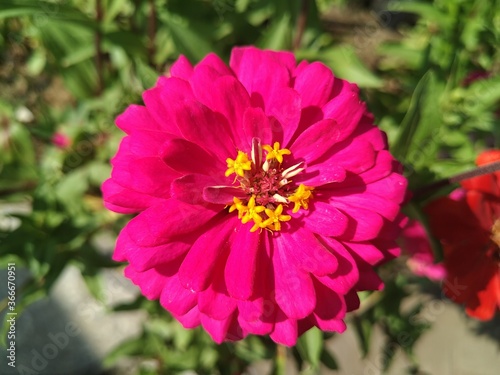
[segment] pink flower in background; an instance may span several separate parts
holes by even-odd
[[[372,267],[398,255],[399,249],[394,240],[399,236],[400,207],[407,185],[400,166],[388,152],[385,135],[373,124],[373,118],[359,98],[357,86],[337,78],[321,63],[296,62],[292,53],[264,51],[251,47],[233,49],[229,67],[212,53],[194,67],[183,56],[171,67],[171,77],[160,77],[156,86],[143,94],[145,106],[131,105],[115,122],[126,134],[113,161],[112,177],[103,184],[104,201],[108,209],[125,214],[138,213],[119,234],[114,260],[128,262],[125,273],[149,299],[155,299],[187,328],[202,325],[216,342],[241,339],[249,334],[268,335],[277,343],[294,345],[299,335],[314,326],[327,331],[343,331],[345,313],[358,307],[357,291],[380,289],[384,286]]]
[[[57,147],[63,149],[68,147],[71,145],[71,141],[69,137],[63,133],[59,132],[55,132],[52,137],[51,140],[52,144]]]
[[[409,255],[407,262],[408,267],[415,275],[429,278],[430,280],[441,281],[446,275],[446,271],[442,263],[435,263],[433,251],[426,231],[423,225],[419,222],[415,220],[409,220],[401,234],[402,247]]]

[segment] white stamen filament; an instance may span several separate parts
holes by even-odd
[[[304,163],[302,162],[299,163],[289,168],[288,168],[281,173],[281,176],[286,179],[289,178],[296,176],[298,174],[304,170],[306,168],[299,168],[300,165]]]
[[[288,203],[287,199],[284,197],[276,193],[276,194],[273,195],[273,197],[277,202],[284,203]]]
[[[270,165],[269,167],[269,163],[267,159],[262,166],[262,169],[266,172],[268,172]]]
[[[254,165],[256,169],[260,168],[260,167],[262,160],[262,149],[261,142],[260,138],[254,137],[253,139],[252,137],[252,142],[251,157]]]

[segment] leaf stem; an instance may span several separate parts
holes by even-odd
[[[155,0],[150,0],[149,3],[150,9],[148,27],[148,58],[150,66],[154,66],[154,58],[156,50],[155,42],[156,34],[156,17],[157,19]]]
[[[96,0],[96,14],[97,28],[95,36],[96,63],[97,77],[97,94],[99,95],[102,93],[104,85],[103,72],[103,63],[102,40],[101,25],[103,17],[103,11],[102,0]]]
[[[307,22],[309,6],[309,0],[301,0],[301,5],[300,12],[297,19],[297,30],[294,41],[293,42],[293,49],[296,50],[300,47]]]
[[[286,375],[286,367],[287,351],[287,347],[283,345],[279,344],[277,344],[276,353],[276,358],[275,375]]]
[[[500,171],[500,160],[486,165],[481,166],[469,171],[464,172],[448,178],[443,179],[416,189],[413,196],[414,199],[419,199],[424,198],[429,195],[435,191],[451,184],[457,183],[465,180],[480,176],[489,174]]]

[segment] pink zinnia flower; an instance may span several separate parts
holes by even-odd
[[[406,189],[406,180],[400,173],[400,167],[387,150],[386,137],[373,123],[373,118],[359,98],[357,86],[337,78],[321,63],[296,63],[292,53],[264,51],[252,47],[233,49],[229,68],[213,53],[194,67],[183,56],[171,67],[171,77],[161,77],[156,86],[143,94],[145,106],[132,105],[116,119],[118,127],[127,133],[114,160],[112,177],[102,185],[107,208],[122,213],[140,213],[119,233],[114,260],[129,262],[125,272],[148,299],[155,299],[187,328],[203,326],[216,342],[241,339],[249,334],[268,335],[276,342],[293,346],[299,335],[313,326],[329,331],[343,331],[345,313],[358,307],[357,290],[381,289],[382,283],[371,267],[399,254],[395,242],[399,228],[396,221]]]
[[[403,250],[406,250],[410,257],[407,261],[407,266],[415,275],[429,278],[430,280],[441,281],[446,275],[446,271],[442,263],[435,263],[433,251],[426,231],[423,225],[419,222],[415,220],[409,220],[403,229],[401,235],[401,239]]]

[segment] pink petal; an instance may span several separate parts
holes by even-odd
[[[223,61],[220,57],[213,53],[210,53],[200,61],[196,66],[195,70],[206,66],[216,71],[219,76],[228,75],[234,76],[231,70]]]
[[[376,181],[386,177],[394,171],[399,171],[397,172],[402,173],[402,167],[392,156],[387,150],[380,150],[377,154],[374,166],[360,174],[359,177],[361,177],[363,183],[366,184]]]
[[[237,149],[245,152],[249,152],[251,139],[247,139],[243,129],[243,116],[247,108],[250,107],[250,99],[248,94],[240,82],[235,78],[231,76],[223,76],[209,82],[205,82],[204,93],[201,101],[213,111],[221,113],[227,120],[234,144]],[[198,89],[197,95],[200,99],[200,93]],[[231,92],[231,95],[226,94]]]
[[[241,199],[247,198],[244,191],[240,188],[229,186],[220,185],[216,186],[208,186],[204,187],[203,192],[203,199],[207,202],[215,204],[232,205],[234,197]]]
[[[328,321],[341,319],[345,317],[346,312],[346,308],[345,301],[335,293],[328,288],[326,286],[315,280],[314,284],[317,295],[317,301],[316,308],[314,311],[314,315],[316,319],[316,322],[320,324],[319,328],[323,329],[323,327]]]
[[[111,161],[114,167],[111,175],[113,180],[120,185],[132,190],[160,198],[169,198],[170,194],[170,184],[173,179],[179,177],[178,173],[166,166],[159,157],[130,158],[118,155]]]
[[[141,288],[141,293],[145,296],[150,300],[158,299],[164,287],[166,280],[164,276],[160,274],[154,269],[148,270],[144,272],[139,272],[134,269],[130,264],[124,270],[124,274],[127,278],[131,279],[133,283]]]
[[[276,91],[282,88],[289,87],[290,79],[290,75],[288,69],[277,61],[270,55],[253,47],[249,47],[237,51],[233,50],[230,61],[230,66],[251,97],[255,92],[265,101]]]
[[[348,217],[348,223],[347,228],[343,234],[340,237],[347,240],[354,241],[364,241],[376,238],[380,234],[385,223],[382,217],[376,212],[358,207],[347,206],[340,202],[335,202],[335,206]]]
[[[329,149],[325,154],[323,154],[321,159],[316,161],[317,164],[327,161],[330,163],[334,163],[344,168],[348,171],[357,174],[361,173],[373,167],[376,159],[376,154],[371,144],[371,143],[361,140],[355,138],[355,139],[347,141],[337,144]]]
[[[251,232],[241,224],[233,230],[235,231],[231,240],[231,248],[224,272],[227,289],[231,297],[242,300],[247,300],[253,295],[254,281],[256,273],[257,261],[257,252],[261,251],[262,241],[262,235],[258,232]],[[241,267],[242,264],[246,266]]]
[[[262,145],[266,145],[272,144],[273,135],[272,128],[269,121],[268,117],[266,116],[261,108],[250,108],[245,111],[243,121],[243,129],[246,139],[260,138]]]
[[[351,243],[344,243],[344,246],[357,255],[366,262],[372,265],[376,265],[386,257],[373,243],[369,242],[359,242],[355,243],[353,242]]]
[[[162,127],[159,129],[175,135],[180,135],[180,133],[175,122],[165,106],[166,101],[162,98],[164,94],[168,93],[163,85],[170,79],[180,81],[178,78],[171,78],[169,79],[161,77],[156,87],[148,90],[143,93],[143,99],[150,116]]]
[[[217,182],[210,176],[199,174],[189,174],[174,180],[171,185],[171,197],[189,204],[203,204],[206,202],[203,195],[204,187],[211,185],[215,185]]]
[[[371,143],[372,147],[377,151],[386,150],[388,146],[386,134],[373,124],[374,118],[372,114],[365,112],[362,117],[358,126],[352,134],[351,137]]]
[[[405,197],[405,194],[407,190],[408,182],[405,177],[398,173],[393,173],[385,178],[374,182],[368,185],[368,191],[385,198],[395,203],[402,203]]]
[[[199,102],[192,100],[181,101],[172,101],[170,105],[171,111],[175,117],[179,129],[185,139],[199,145],[203,145],[204,149],[218,158],[223,161],[228,157],[235,154],[236,147],[231,140],[232,136],[229,126],[225,117],[220,114],[214,112]]]
[[[134,242],[129,233],[129,226],[127,225],[118,237],[115,252],[113,259],[118,260],[125,259],[131,263],[136,271],[142,272],[152,268],[161,266],[178,258],[187,252],[191,246],[193,240],[189,237],[184,240],[186,241],[172,241],[159,246],[147,247],[143,247]]]
[[[265,335],[269,334],[273,330],[274,324],[274,318],[276,311],[278,308],[275,304],[268,299],[260,298],[251,301],[238,301],[238,308],[239,312],[238,321],[244,331],[252,334]]]
[[[271,339],[276,343],[288,346],[293,346],[297,343],[298,331],[297,320],[287,318],[282,311],[278,311],[273,331],[270,335]]]
[[[112,179],[108,179],[103,184],[101,188],[105,207],[113,211],[126,214],[136,213],[142,211],[155,204],[158,204],[163,199],[129,189],[122,186]]]
[[[134,242],[141,246],[157,246],[168,243],[175,237],[184,235],[199,228],[215,216],[217,212],[206,207],[190,205],[174,199],[169,199],[160,204],[150,207],[131,220],[127,226],[130,235]]]
[[[338,165],[334,164],[328,164],[324,163],[319,165],[308,166],[305,171],[295,177],[294,180],[297,183],[302,183],[308,186],[317,187],[328,184],[333,183],[338,183],[344,181],[346,177],[346,170],[342,167]]]
[[[301,115],[301,99],[299,95],[295,90],[284,88],[271,97],[266,104],[265,112],[267,116],[275,118],[275,121],[271,121],[271,127],[273,131],[274,141],[279,141],[282,146],[289,145],[292,138],[298,126]]]
[[[313,274],[323,276],[335,272],[337,268],[338,264],[337,260],[333,254],[320,243],[313,233],[308,230],[299,228],[290,234],[282,233],[283,242],[287,242],[289,247],[287,253],[288,258],[295,262],[296,267]]]
[[[198,294],[198,304],[200,312],[214,319],[221,320],[228,318],[234,311],[236,309],[237,301],[229,296],[224,279],[223,268],[224,267],[220,266],[214,271],[214,276],[212,284],[205,290]]]
[[[200,236],[190,249],[179,270],[179,277],[185,288],[197,291],[204,291],[210,284],[212,275],[219,257],[229,250],[230,245],[229,238],[238,220],[236,216],[228,218],[224,218],[215,223]]]
[[[201,316],[201,322],[204,329],[209,333],[212,338],[216,343],[220,344],[226,339],[226,335],[230,327],[232,322],[233,316],[231,316],[223,320],[218,320],[211,318],[204,314],[200,314]]]
[[[293,154],[296,159],[304,159],[308,164],[312,164],[327,151],[328,151],[332,143],[335,143],[339,136],[339,126],[334,120],[326,119],[328,120],[323,120],[316,123],[304,131],[297,139],[290,148]],[[325,140],[329,140],[326,143]]]
[[[223,174],[226,168],[223,163],[206,152],[206,151],[196,144],[180,138],[178,138],[165,143],[161,153],[161,157],[168,166],[180,173],[189,174],[194,173],[208,175],[214,174],[216,175]]]
[[[354,130],[357,126],[366,110],[366,105],[360,100],[358,87],[343,80],[342,85],[341,92],[331,100],[323,106],[324,118],[332,119],[342,126],[341,133],[338,140],[340,141],[347,138]],[[334,83],[337,85],[339,80],[337,78]]]
[[[323,107],[329,99],[333,86],[334,78],[331,70],[321,63],[317,62],[313,62],[299,72],[296,76],[294,88],[301,95],[303,107],[312,106]]]
[[[280,51],[265,50],[264,53],[265,53],[282,65],[286,67],[289,71],[289,72],[293,72],[295,69],[296,64],[296,60],[294,54],[290,52]]]
[[[128,107],[124,112],[117,117],[115,121],[117,126],[126,133],[129,134],[133,131],[144,130],[152,130],[159,131],[163,130],[160,122],[156,122],[154,118],[150,114],[147,108],[143,106],[133,104]]]
[[[158,157],[160,152],[161,148],[165,142],[174,138],[175,136],[165,132],[160,131],[140,130],[132,130],[130,134],[126,139],[128,150],[126,150],[135,156],[140,157]]]
[[[347,310],[348,312],[353,311],[358,309],[360,305],[360,301],[358,296],[355,290],[353,290],[344,296],[344,297],[346,304]]]
[[[175,274],[169,278],[161,295],[160,302],[163,307],[175,315],[185,315],[197,305],[198,294],[183,287],[179,280],[178,274]]]
[[[296,77],[299,75],[310,65],[308,61],[304,60],[297,65],[293,72],[293,76]]]
[[[291,215],[301,219],[307,229],[314,233],[327,236],[338,236],[343,234],[348,228],[348,217],[334,206],[318,201],[312,201],[307,211],[301,210],[296,214]]]
[[[282,236],[276,238],[273,257],[273,261],[275,276],[275,286],[276,294],[275,298],[278,305],[289,318],[300,319],[309,315],[314,309],[316,302],[316,297],[313,284],[310,275],[298,269],[297,267],[287,254],[290,250],[290,243]]]
[[[364,262],[358,258],[359,261],[357,263],[359,271],[359,279],[356,285],[356,289],[361,291],[366,290],[382,290],[384,286],[384,283],[370,265]],[[353,255],[356,257],[357,259],[357,255]]]
[[[170,68],[170,72],[171,76],[183,79],[184,80],[189,80],[189,79],[193,73],[193,67],[191,63],[189,61],[184,55],[180,55],[178,59],[176,61]]]
[[[348,251],[344,248],[340,242],[328,237],[322,237],[322,242],[329,247],[332,252],[338,260],[338,267],[336,272],[328,276],[315,276],[319,281],[330,289],[340,294],[347,294],[354,286],[358,282],[359,274],[356,262]]]
[[[172,314],[174,317],[176,319],[181,323],[183,327],[187,329],[191,329],[197,327],[201,325],[200,314],[197,306],[195,306],[187,313],[183,315],[178,315]]]
[[[350,192],[345,189],[340,190],[335,190],[328,201],[335,207],[339,207],[339,203],[345,206],[357,207],[369,210],[377,213],[390,220],[394,220],[400,211],[400,205],[389,198],[387,198],[365,192],[356,193]]]

